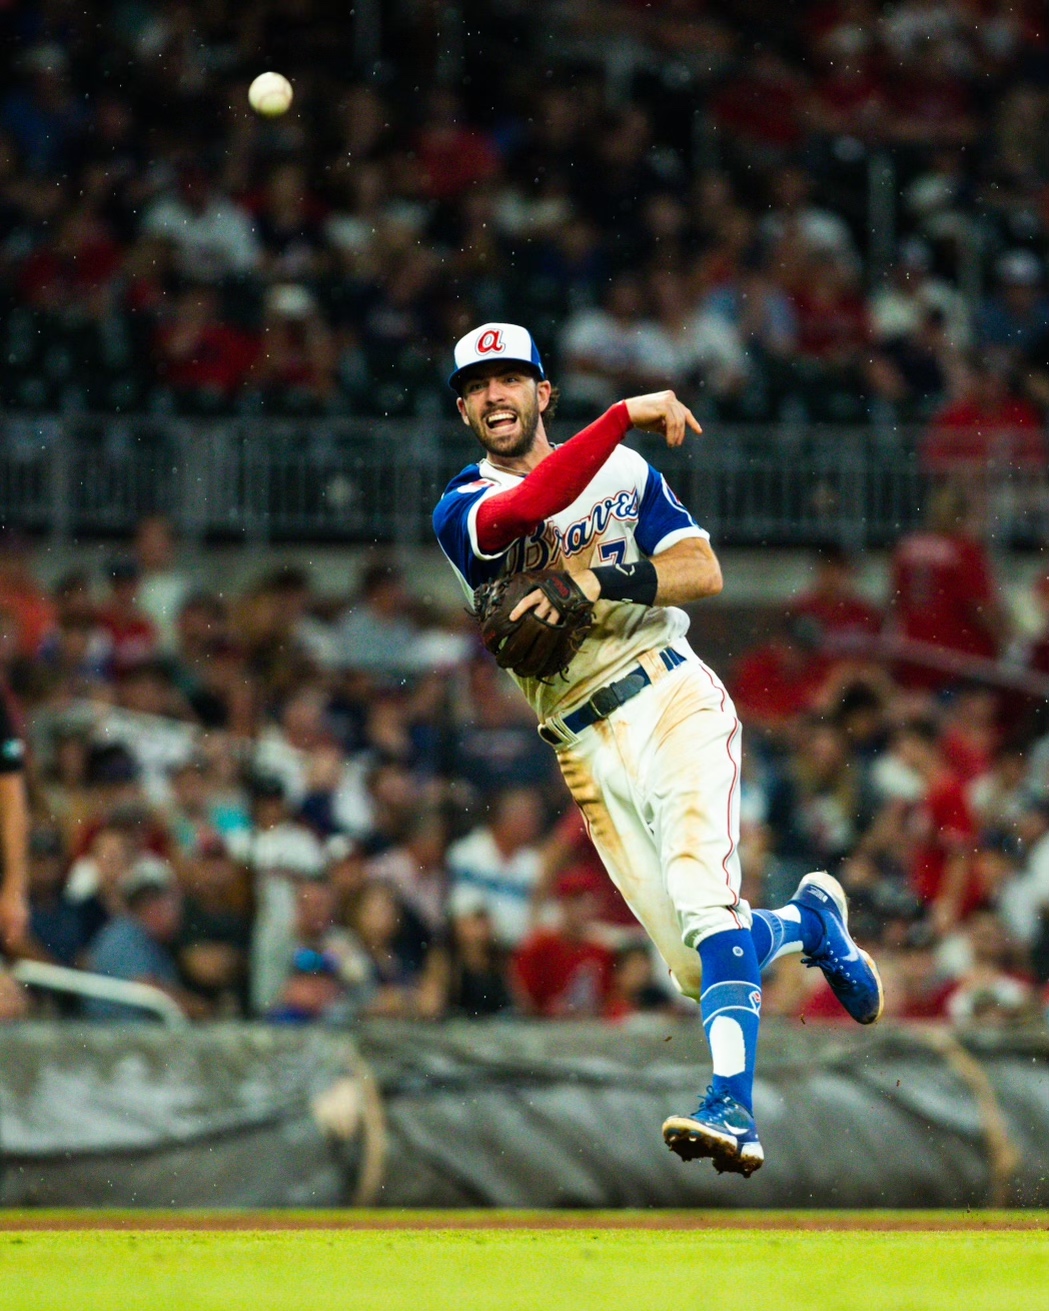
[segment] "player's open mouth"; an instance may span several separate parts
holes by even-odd
[[[491,431],[500,431],[516,423],[518,416],[513,411],[494,411],[485,416],[484,421],[487,428]]]

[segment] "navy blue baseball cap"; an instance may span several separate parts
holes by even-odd
[[[459,394],[462,375],[477,365],[496,363],[517,364],[527,367],[540,380],[546,380],[546,375],[538,350],[529,331],[520,325],[491,322],[474,329],[459,340],[454,349],[455,369],[449,378],[449,386]]]

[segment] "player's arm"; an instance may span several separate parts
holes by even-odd
[[[700,435],[701,428],[691,411],[669,390],[631,398],[613,405],[604,415],[547,456],[514,488],[485,498],[477,510],[476,527],[478,545],[485,555],[496,555],[506,550],[514,541],[531,533],[545,520],[568,507],[580,495],[632,427],[663,435],[670,447],[681,446],[689,429]]]
[[[663,606],[688,604],[722,592],[723,582],[720,565],[708,538],[691,537],[678,542],[653,558],[651,562],[656,571],[657,585],[655,604]]]
[[[704,537],[690,537],[676,543],[650,560],[644,560],[631,564],[602,566],[572,574],[574,581],[591,601],[606,599],[664,606],[687,604],[721,593],[723,583],[720,565],[708,539]],[[514,620],[534,605],[537,616],[551,622],[557,622],[557,612],[542,593],[534,592],[524,599],[511,615]]]

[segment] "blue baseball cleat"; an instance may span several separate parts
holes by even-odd
[[[716,1094],[709,1087],[692,1116],[671,1116],[663,1124],[662,1131],[664,1140],[669,1148],[685,1161],[709,1157],[718,1173],[731,1172],[747,1177],[763,1165],[764,1153],[759,1141],[753,1115],[739,1102],[726,1093]]]
[[[855,943],[848,930],[848,912],[845,892],[838,880],[822,870],[805,875],[791,901],[810,910],[818,916],[823,927],[823,936],[818,948],[802,958],[805,965],[819,967],[835,995],[849,1015],[860,1024],[872,1024],[879,1019],[885,1003],[881,979],[873,959]]]

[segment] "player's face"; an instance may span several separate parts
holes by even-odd
[[[549,399],[550,383],[538,381],[526,371],[508,368],[487,374],[471,377],[464,383],[458,406],[462,417],[489,453],[507,459],[519,458],[528,454],[536,439],[540,416]]]

